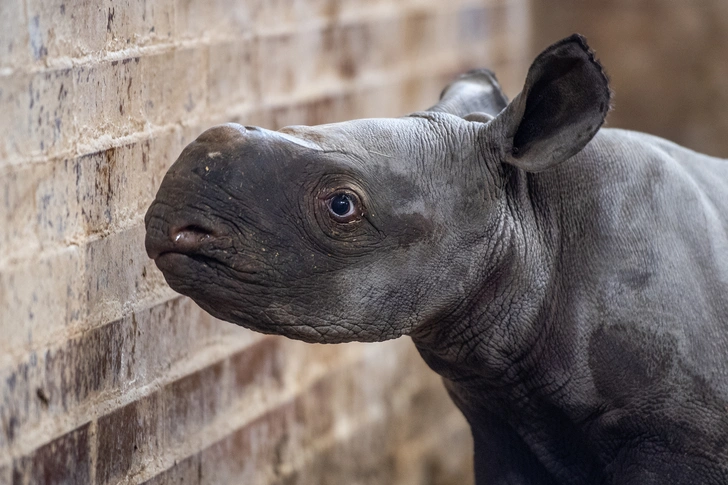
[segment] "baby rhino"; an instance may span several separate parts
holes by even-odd
[[[574,35],[547,48],[531,65],[522,92],[508,104],[489,71],[473,71],[448,86],[436,107],[396,119],[368,119],[318,126],[293,126],[274,131],[231,124],[211,128],[185,149],[166,175],[146,218],[146,248],[172,288],[190,297],[214,316],[259,331],[312,342],[381,341],[408,334],[429,366],[443,377],[446,388],[473,428],[477,484],[728,484],[728,161],[702,155],[650,135],[601,127],[611,103],[607,78],[582,37]]]

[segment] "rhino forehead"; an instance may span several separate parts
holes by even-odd
[[[393,119],[365,119],[314,126],[295,125],[282,128],[279,133],[290,135],[314,144],[322,150],[328,152],[341,152],[368,159],[377,157],[419,159],[435,156],[439,143],[433,143],[432,140],[444,137],[447,130],[433,122],[430,118],[416,117],[405,117]],[[440,115],[440,118],[446,119],[448,115]]]

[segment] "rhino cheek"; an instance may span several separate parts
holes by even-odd
[[[340,272],[332,279],[336,300],[330,300],[330,306],[327,313],[333,316],[339,316],[335,324],[349,331],[353,340],[370,342],[387,340],[399,337],[409,332],[414,326],[418,319],[417,295],[414,295],[408,290],[415,287],[412,283],[423,268],[415,260],[405,257],[390,257],[373,261],[363,267],[353,267]],[[419,253],[414,249],[413,254]]]

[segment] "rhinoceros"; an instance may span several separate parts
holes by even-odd
[[[167,173],[146,216],[146,249],[173,289],[189,297],[214,316],[254,330],[311,342],[382,341],[408,335],[428,365],[442,377],[447,391],[472,427],[477,484],[728,484],[728,160],[703,155],[651,135],[602,127],[612,99],[606,75],[582,36],[574,35],[546,48],[530,66],[522,91],[509,103],[489,70],[474,71],[453,82],[433,108],[396,119],[364,119],[317,126],[290,126],[277,131],[233,124],[212,127],[187,146]]]

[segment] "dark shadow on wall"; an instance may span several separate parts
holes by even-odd
[[[558,39],[576,31],[585,35],[607,70],[614,93],[614,110],[608,118],[608,126],[637,130],[655,134],[696,150],[720,157],[728,157],[728,3],[724,0],[531,0],[533,25],[532,50],[534,54]]]

